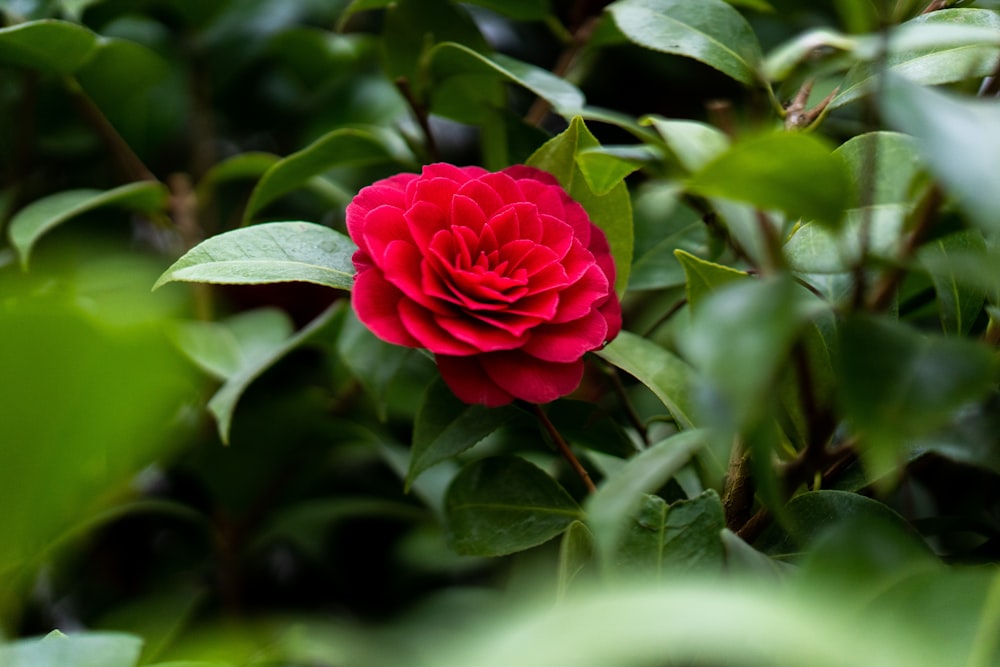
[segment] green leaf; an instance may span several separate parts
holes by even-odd
[[[281,346],[294,333],[294,324],[284,311],[272,308],[262,308],[235,315],[222,322],[196,321],[180,323],[175,328],[174,339],[179,348],[200,368],[220,380],[228,379],[258,358]]]
[[[5,667],[133,667],[137,665],[142,644],[141,638],[123,633],[111,632],[89,632],[70,635],[55,630],[43,637],[24,639],[5,645],[0,645],[0,663]]]
[[[258,179],[282,158],[270,153],[250,151],[238,154],[217,163],[199,180],[196,190],[197,197],[199,202],[206,201],[213,196],[217,186],[228,181],[243,179]]]
[[[340,303],[331,306],[298,332],[277,344],[266,343],[263,336],[254,341],[254,357],[244,357],[238,370],[230,375],[224,383],[208,402],[208,409],[215,419],[220,439],[224,444],[229,444],[230,430],[234,413],[238,402],[250,384],[277,362],[293,350],[305,344],[318,335],[328,326],[336,325],[338,319],[336,315],[343,311]]]
[[[696,309],[705,298],[722,286],[737,281],[749,278],[749,274],[726,266],[703,260],[682,250],[676,250],[674,254],[684,270],[686,278],[686,291],[688,303],[692,310]]]
[[[470,4],[482,6],[518,21],[544,21],[552,12],[550,0],[470,0]]]
[[[643,146],[608,146],[584,149],[577,154],[576,161],[591,190],[598,195],[605,195],[629,175],[638,169],[645,163],[655,159],[657,154],[652,148]]]
[[[520,414],[521,410],[508,406],[493,409],[480,405],[470,405],[458,400],[442,380],[438,379],[427,388],[414,423],[412,451],[406,482],[407,489],[423,471],[470,448]]]
[[[584,96],[576,86],[544,69],[498,53],[487,56],[459,43],[445,42],[437,45],[430,51],[429,58],[433,75],[436,80],[443,80],[456,76],[475,77],[471,80],[477,87],[481,87],[484,78],[497,77],[501,80],[521,86],[549,103],[555,111],[568,118],[579,113],[585,102]]]
[[[700,0],[696,2],[681,0],[618,0],[607,8],[623,33],[633,42],[646,48],[695,59],[745,84],[754,85],[760,81],[758,73],[762,58],[759,44],[753,30],[739,12],[721,0]]]
[[[21,65],[47,72],[65,75],[72,74],[90,58],[98,44],[98,37],[88,29],[74,23],[47,19],[23,23],[0,29],[0,62]]]
[[[930,271],[930,275],[937,295],[942,328],[945,333],[964,335],[968,333],[983,308],[988,292],[980,286],[964,284],[955,272],[944,270]],[[986,254],[987,244],[978,230],[964,230],[935,240],[921,247],[918,253],[918,261],[925,266],[946,266],[952,263],[950,255],[957,252],[959,256],[966,254]]]
[[[167,190],[160,182],[144,181],[129,184],[108,191],[90,190],[71,190],[62,192],[34,201],[16,213],[10,222],[8,232],[12,246],[18,251],[23,269],[27,268],[30,255],[36,243],[44,234],[66,221],[85,212],[107,205],[114,205],[144,212],[160,212],[167,204]]]
[[[362,165],[392,162],[408,165],[412,163],[412,156],[400,138],[391,132],[376,129],[348,128],[338,128],[324,135],[306,147],[273,164],[264,174],[252,192],[243,216],[244,225],[249,223],[257,213],[267,205],[287,193],[306,186],[310,180],[335,167],[349,165]]]
[[[448,518],[449,538],[454,549],[463,555],[498,556],[524,550],[541,544],[565,531],[575,521],[583,518],[580,508],[564,489],[541,469],[519,457],[506,456],[482,459],[469,464],[456,476],[446,495],[446,510]]]
[[[710,256],[714,252],[708,230],[700,214],[678,200],[680,189],[676,183],[652,182],[641,185],[634,194],[635,253],[629,284],[630,291],[680,286],[685,283],[685,272],[674,251],[683,250],[698,256]]]
[[[349,291],[353,282],[354,269],[351,257],[356,248],[348,237],[330,228],[313,223],[296,221],[264,223],[223,233],[205,240],[190,250],[163,273],[152,289],[174,281],[222,284],[259,284],[283,282],[308,282]]]
[[[637,449],[635,444],[622,427],[620,423],[608,415],[607,411],[599,406],[587,401],[563,399],[546,405],[546,414],[566,440],[574,445],[622,458],[626,458],[636,453]]]
[[[991,176],[1000,147],[1000,107],[991,101],[961,97],[921,87],[897,76],[887,77],[881,107],[889,123],[895,127],[916,137],[920,150],[926,158],[927,168],[957,199],[973,222],[988,234],[1000,231],[1000,189],[995,187]]]
[[[651,390],[665,405],[681,428],[691,428],[696,424],[693,418],[694,408],[694,372],[690,366],[677,356],[655,343],[635,334],[623,330],[611,343],[595,353],[610,364],[630,374]]]
[[[942,425],[962,406],[983,396],[995,382],[996,364],[990,349],[971,341],[947,337],[923,335],[901,324],[859,316],[845,320],[840,327],[837,371],[839,400],[847,418],[860,437],[863,456],[873,477],[880,477],[893,469],[902,456],[905,443]]]
[[[795,37],[773,49],[766,57],[763,68],[767,79],[771,81],[783,81],[790,76],[798,65],[820,53],[831,50],[854,51],[858,45],[858,38],[827,28],[818,28],[797,34]]]
[[[751,203],[762,209],[778,209],[790,215],[832,223],[839,222],[852,195],[843,162],[825,141],[811,134],[779,132],[752,137],[739,142],[694,173],[688,184],[688,189],[697,194]]]
[[[834,109],[854,101],[873,91],[878,77],[888,73],[927,85],[949,83],[991,74],[1000,51],[1000,17],[995,10],[960,8],[936,11],[921,15],[898,27],[890,33],[888,51],[883,59],[880,55],[883,45],[879,36],[873,36],[867,40],[865,57],[870,61],[857,64],[848,74],[839,93],[829,105]],[[890,100],[893,96],[889,91],[885,91]]]
[[[626,576],[653,577],[654,581],[681,573],[720,570],[725,556],[720,532],[725,528],[723,507],[716,492],[710,489],[695,498],[677,501],[669,505],[658,496],[647,496],[636,517],[628,524],[614,557],[616,569]]]
[[[591,533],[583,522],[573,521],[564,534],[560,545],[557,575],[557,599],[564,599],[570,590],[573,583],[587,567],[591,563],[593,549]]]
[[[685,171],[694,172],[700,169],[727,149],[730,144],[729,138],[720,130],[704,123],[688,120],[670,120],[655,116],[644,116],[640,122],[644,125],[652,125],[676,157],[678,162]]]
[[[603,562],[608,563],[626,528],[629,518],[639,509],[644,495],[656,492],[661,487],[688,462],[705,444],[705,433],[699,430],[689,430],[670,437],[655,444],[632,458],[620,469],[603,481],[597,491],[589,497],[585,505],[588,523],[594,535],[595,544]]]
[[[527,164],[548,172],[555,176],[573,199],[580,203],[587,212],[592,222],[604,231],[607,237],[615,263],[617,275],[615,283],[616,291],[622,295],[628,282],[634,242],[631,202],[625,182],[619,183],[605,194],[598,194],[591,189],[576,160],[581,151],[598,147],[599,143],[586,126],[581,118],[575,117],[564,132],[545,143],[528,159]]]

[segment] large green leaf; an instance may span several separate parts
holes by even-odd
[[[430,385],[422,401],[414,423],[412,450],[406,481],[407,488],[426,469],[444,460],[452,457],[472,447],[484,438],[516,417],[522,411],[510,406],[492,409],[481,405],[469,405],[458,399],[442,381],[437,380]]]
[[[922,335],[910,327],[887,321],[857,316],[844,321],[839,329],[837,361],[839,399],[845,414],[861,439],[862,452],[873,476],[878,477],[892,470],[903,454],[903,446],[909,441],[943,425],[960,407],[984,395],[996,380],[996,362],[989,348],[971,341],[948,337]]]
[[[138,664],[142,643],[142,638],[122,633],[95,632],[67,635],[57,630],[41,638],[31,638],[0,646],[0,663],[5,667],[133,667]]]
[[[657,443],[632,458],[620,469],[603,481],[597,491],[586,501],[587,522],[593,532],[598,551],[606,564],[609,560],[626,528],[627,522],[640,506],[644,494],[654,493],[688,462],[705,444],[705,433],[698,430],[690,430],[675,435]]]
[[[65,75],[73,73],[90,58],[98,44],[98,37],[88,29],[77,24],[63,21],[45,19],[23,23],[0,29],[0,62],[21,65],[48,72]]]
[[[681,428],[692,428],[695,424],[694,372],[688,364],[671,352],[651,341],[627,331],[622,331],[619,336],[596,354],[606,361],[630,374],[645,385],[662,401]]]
[[[758,73],[762,58],[759,44],[753,30],[739,12],[721,0],[700,0],[696,2],[681,0],[618,0],[607,8],[624,34],[633,42],[646,48],[687,57],[700,61],[745,84],[753,85],[761,81]]]
[[[272,222],[234,230],[211,237],[194,247],[167,269],[154,285],[155,289],[167,283],[177,281],[222,284],[258,284],[284,282],[308,282],[348,291],[352,285],[354,269],[351,257],[356,248],[348,237],[330,228],[307,222]]]
[[[17,250],[23,267],[27,267],[30,255],[36,243],[43,235],[64,222],[83,213],[103,206],[114,205],[145,212],[161,211],[167,203],[167,190],[160,182],[143,181],[129,184],[108,191],[90,190],[68,190],[34,201],[16,213],[9,223],[8,233],[13,247]]]
[[[987,233],[1000,232],[1000,189],[996,188],[991,176],[997,168],[1000,154],[1000,108],[993,101],[965,98],[919,86],[897,76],[891,76],[885,80],[885,94],[881,100],[882,111],[891,125],[916,137],[920,149],[925,156],[927,167],[957,199],[971,219]]]
[[[719,155],[692,175],[687,187],[694,193],[751,203],[762,209],[778,209],[790,215],[832,223],[839,221],[852,196],[844,164],[827,143],[814,135],[778,131],[745,139]]]
[[[623,293],[628,282],[634,242],[631,202],[625,182],[620,182],[603,194],[598,194],[591,189],[577,162],[577,157],[581,151],[599,146],[597,139],[589,131],[581,118],[575,117],[570,123],[569,128],[544,144],[528,159],[527,164],[544,170],[555,176],[571,196],[584,207],[593,223],[604,231],[609,242],[617,273],[615,287],[619,294]]]
[[[582,519],[582,510],[560,485],[538,467],[517,456],[483,458],[466,466],[455,478],[445,498],[450,540],[456,551],[466,555],[497,556],[524,550],[547,541],[566,530],[574,521]]]
[[[376,129],[348,128],[338,128],[324,135],[305,148],[275,163],[265,172],[251,194],[244,213],[244,223],[248,223],[261,209],[281,196],[298,188],[306,187],[310,180],[335,167],[341,166],[393,162],[412,165],[412,156],[401,139],[390,132]]]

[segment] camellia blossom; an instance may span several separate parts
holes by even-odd
[[[583,376],[583,354],[599,348],[619,334],[622,308],[614,290],[615,269],[606,236],[550,174],[530,166],[513,166],[498,172],[439,163],[423,167],[422,174],[398,174],[363,188],[347,207],[347,229],[358,249],[352,258],[357,271],[351,300],[358,317],[379,338],[398,345],[425,348],[434,353],[442,377],[454,393],[464,402],[498,407],[519,398],[532,403],[546,403],[576,390]]]

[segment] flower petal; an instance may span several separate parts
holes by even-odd
[[[608,322],[601,313],[595,311],[585,317],[561,324],[544,324],[532,329],[529,340],[519,349],[535,358],[552,362],[570,362],[578,360],[587,352],[601,348],[607,339],[608,329]]]
[[[386,282],[378,270],[374,268],[358,272],[355,276],[351,297],[352,306],[359,320],[363,323],[378,337],[386,342],[409,347],[421,347],[420,342],[409,333],[409,329],[402,321],[399,315],[399,304],[406,300],[404,295],[390,283]]]
[[[546,403],[571,393],[578,387],[582,379],[584,367],[582,360],[568,363],[558,363],[546,362],[516,350],[482,355],[478,358],[482,367],[492,381],[503,390],[518,398],[534,403]]]
[[[489,407],[496,407],[508,404],[514,400],[514,396],[502,389],[492,381],[479,364],[478,357],[459,357],[444,355],[437,355],[436,359],[438,367],[443,379],[455,395],[461,400],[470,404],[483,404]]]

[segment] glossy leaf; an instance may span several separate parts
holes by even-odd
[[[695,172],[726,150],[730,144],[728,137],[721,131],[709,125],[696,121],[667,119],[655,116],[647,116],[642,119],[642,123],[652,125],[676,157],[682,168],[689,172]]]
[[[607,562],[620,540],[630,517],[639,509],[644,495],[654,493],[685,465],[705,444],[705,433],[698,430],[690,430],[670,437],[657,443],[633,457],[619,470],[603,481],[597,491],[586,501],[587,522],[594,534],[596,546],[603,560]]]
[[[347,236],[330,228],[307,222],[273,222],[234,230],[211,237],[194,247],[167,269],[155,284],[154,289],[167,283],[177,281],[222,284],[259,284],[283,282],[308,282],[348,291],[352,285],[354,269],[351,257],[356,248]]]
[[[927,167],[957,199],[971,219],[986,233],[994,233],[1000,230],[1000,191],[994,186],[990,175],[996,165],[996,157],[1000,152],[1000,108],[991,101],[959,97],[951,94],[924,88],[899,77],[888,77],[885,83],[885,95],[880,104],[889,124],[916,137],[920,149],[927,160]]]
[[[114,205],[144,212],[160,212],[167,204],[167,190],[161,183],[150,181],[141,181],[105,191],[93,190],[68,190],[34,201],[16,213],[10,222],[8,232],[12,246],[18,251],[23,269],[27,268],[30,255],[38,240],[52,229],[74,217],[100,207]]]
[[[0,663],[6,667],[133,667],[138,664],[142,643],[142,638],[122,633],[96,632],[68,635],[56,630],[41,638],[23,639],[7,645],[0,645]]]
[[[386,131],[352,128],[338,128],[328,133],[301,150],[275,163],[266,171],[252,192],[244,213],[244,223],[248,223],[267,205],[283,195],[306,186],[311,179],[335,167],[349,165],[354,166],[378,163],[395,162],[409,164],[412,158],[408,150],[399,138]]]
[[[905,325],[856,316],[844,322],[839,331],[838,393],[841,406],[862,441],[862,450],[873,476],[883,475],[899,462],[905,442],[944,424],[955,411],[963,405],[983,396],[995,380],[997,366],[989,349],[969,340],[922,335]]]
[[[426,469],[471,448],[487,436],[516,417],[521,412],[516,408],[508,406],[493,409],[480,405],[469,405],[459,400],[441,380],[436,380],[428,388],[415,419],[411,457],[406,479],[407,488]]]
[[[721,0],[701,0],[695,3],[678,0],[619,0],[607,7],[619,28],[631,41],[646,48],[691,58],[704,63],[745,84],[753,85],[759,81],[758,73],[762,58],[757,38],[746,20],[733,8]]]
[[[538,467],[518,457],[507,456],[481,459],[468,465],[456,476],[445,498],[450,541],[456,551],[464,555],[497,556],[524,550],[543,543],[565,531],[573,522],[582,518],[581,509],[562,487]]]
[[[253,348],[254,356],[242,358],[240,367],[230,375],[224,383],[208,402],[208,409],[215,419],[220,439],[224,444],[228,444],[233,416],[240,399],[250,384],[277,362],[293,350],[308,342],[312,338],[320,334],[324,328],[336,322],[335,316],[341,311],[339,303],[329,308],[302,329],[277,344],[271,344],[263,338],[256,340]]]
[[[693,193],[751,203],[762,209],[778,209],[790,215],[832,223],[838,222],[852,196],[844,164],[827,143],[813,135],[782,132],[756,136],[742,141],[718,156],[692,175],[688,187]]]
[[[690,428],[695,425],[694,382],[695,374],[690,366],[674,354],[653,342],[627,331],[622,331],[619,336],[596,354],[609,363],[633,376],[647,387],[662,401],[681,428]]]
[[[203,370],[221,380],[226,380],[257,359],[283,344],[293,334],[294,326],[286,312],[277,309],[265,308],[238,314],[220,322],[202,321],[192,321],[178,324],[174,334],[175,341],[180,349]]]
[[[46,19],[18,24],[0,29],[0,62],[24,66],[43,71],[66,75],[71,74],[83,65],[90,58],[98,44],[98,37],[89,30],[75,23]]]
[[[624,182],[619,183],[605,194],[598,194],[591,189],[575,160],[581,151],[598,147],[599,143],[579,117],[570,122],[569,128],[544,144],[528,159],[527,164],[544,170],[555,176],[573,199],[579,202],[586,210],[592,222],[604,231],[609,242],[617,273],[615,287],[619,294],[623,293],[628,282],[634,242],[630,196]]]
[[[598,195],[606,194],[625,179],[629,175],[637,170],[645,163],[655,159],[656,155],[655,151],[647,147],[619,146],[621,147],[604,147],[584,149],[577,153],[576,161],[591,190]]]
[[[692,310],[696,309],[707,296],[723,286],[749,277],[748,273],[719,264],[703,260],[682,250],[678,250],[674,253],[684,270],[686,278],[686,290],[688,303]]]

